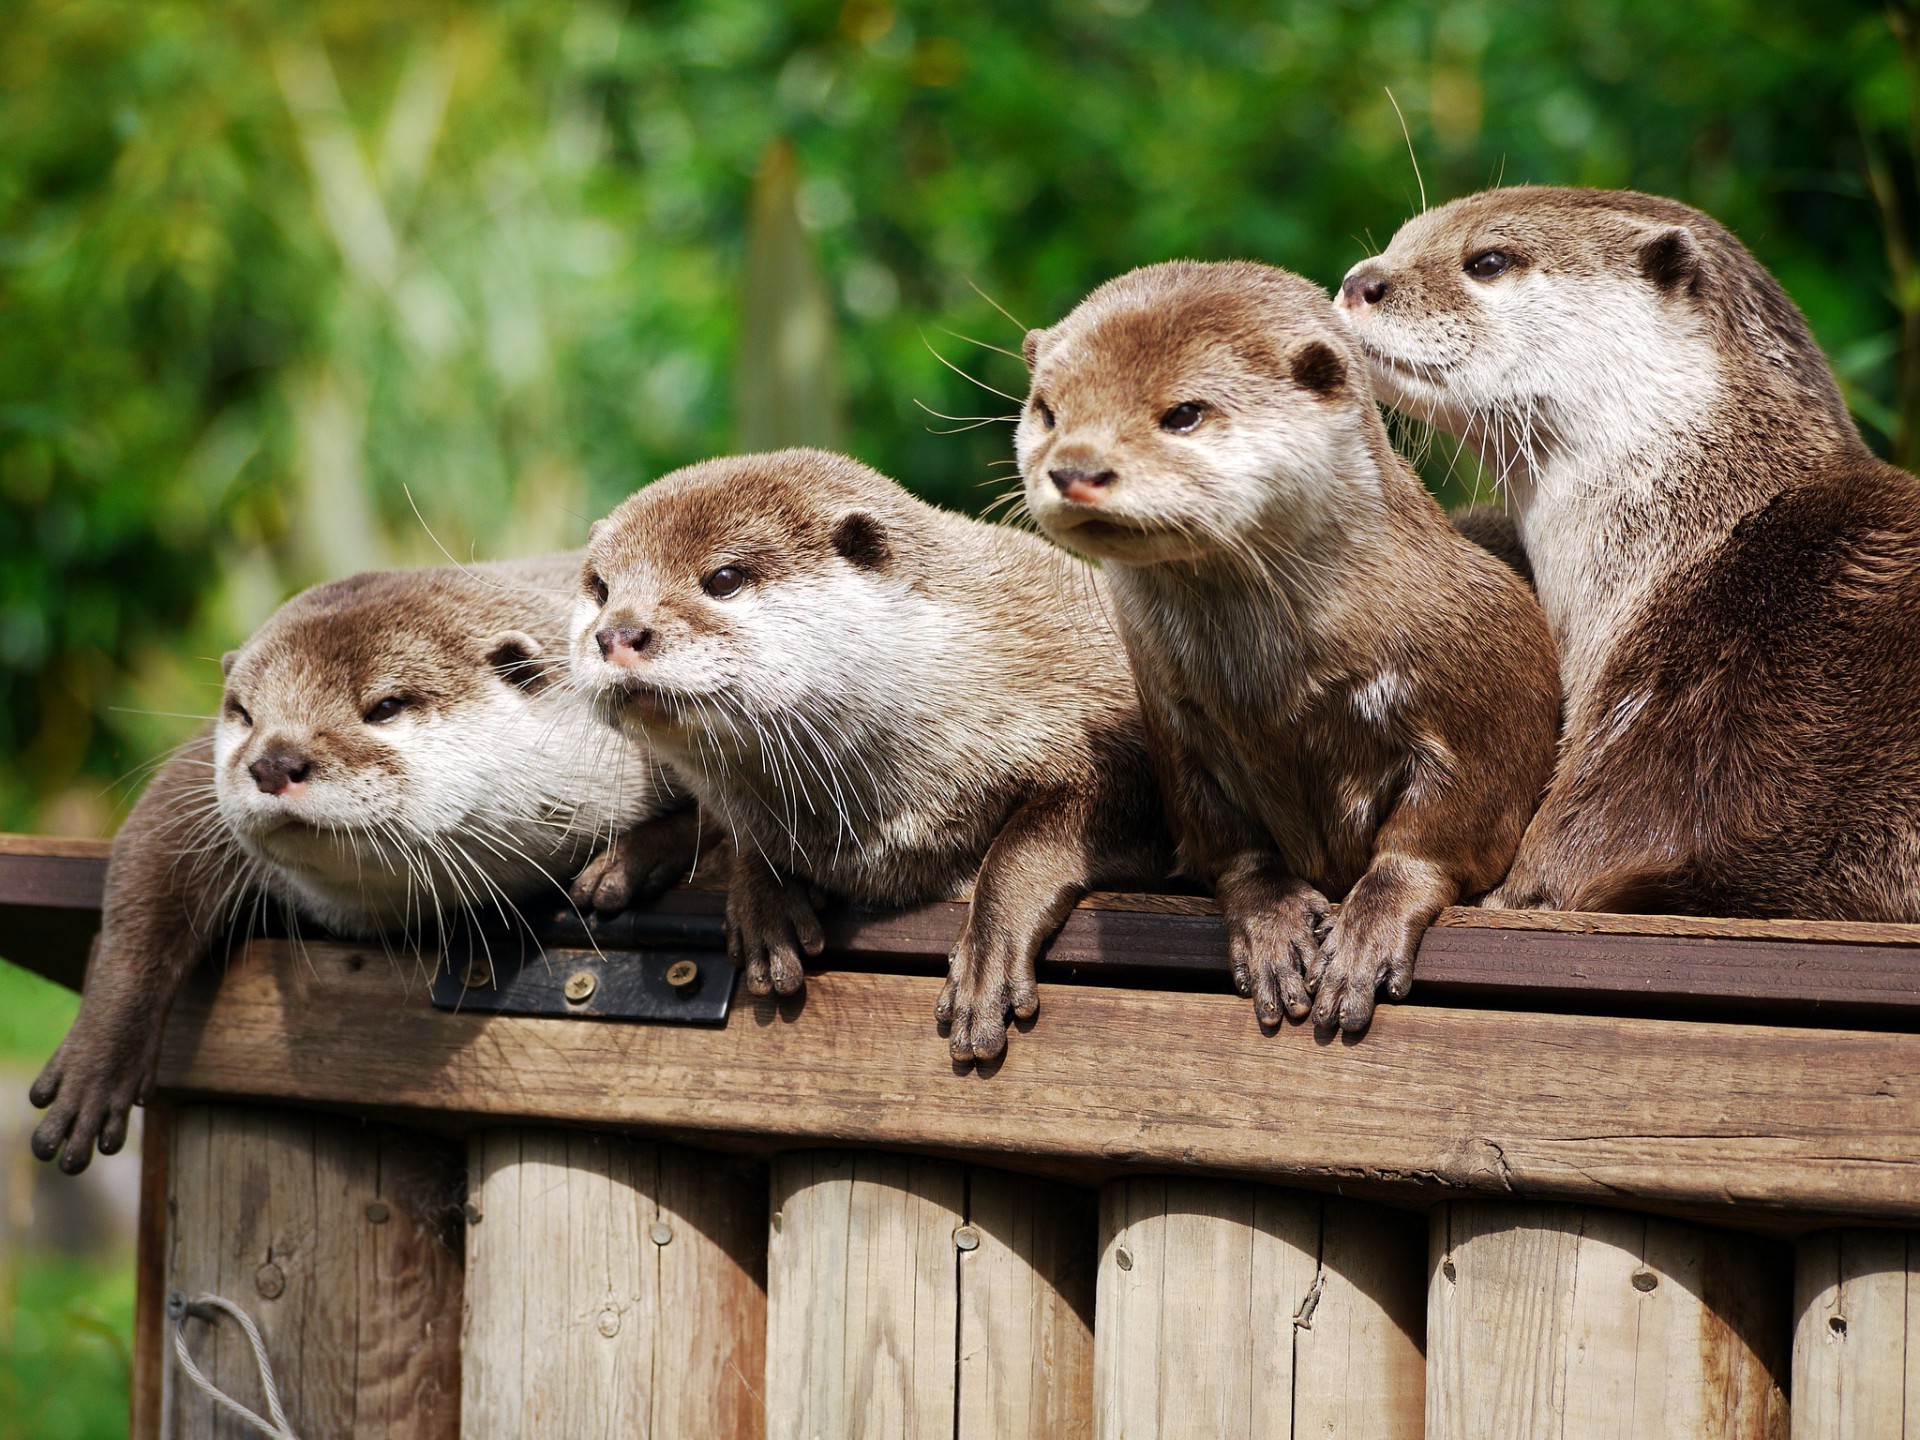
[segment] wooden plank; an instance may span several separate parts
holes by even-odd
[[[768,1270],[767,1433],[770,1440],[804,1440],[824,1435],[946,1439],[954,1435],[959,1282],[954,1235],[964,1220],[964,1170],[946,1162],[864,1152],[805,1152],[782,1155],[774,1160]]]
[[[167,1268],[169,1172],[172,1147],[172,1108],[157,1101],[143,1107],[141,1130],[141,1169],[135,1264],[136,1287],[130,1382],[130,1440],[160,1440],[162,1421],[163,1371],[173,1363],[170,1332],[164,1314]]]
[[[1920,1435],[1920,1234],[1912,1231],[1848,1229],[1824,1231],[1801,1239],[1797,1248],[1792,1376],[1792,1440],[1916,1440]]]
[[[734,1159],[579,1132],[501,1128],[479,1132],[470,1140],[466,1309],[463,1329],[462,1434],[480,1440],[557,1435],[597,1440],[698,1435],[732,1440],[761,1435],[763,1421],[758,1395],[765,1339],[764,1247],[766,1192],[764,1170]]]
[[[1241,1184],[1139,1176],[1103,1188],[1095,1350],[1095,1434],[1168,1440],[1260,1440],[1272,1435],[1361,1433],[1386,1440],[1421,1435],[1424,1225],[1417,1217],[1338,1200]]]
[[[968,1171],[966,1218],[973,1246],[959,1253],[960,1297],[957,1434],[965,1440],[1018,1436],[1039,1440],[1081,1440],[1092,1435],[1093,1335],[1098,1204],[1090,1191],[977,1167]]]
[[[185,1106],[173,1114],[168,1199],[171,1226],[165,1287],[170,1292],[216,1294],[246,1309],[259,1324],[293,1430],[311,1436],[449,1440],[458,1433],[460,1261],[454,1237],[461,1189],[458,1148],[438,1140],[305,1114],[220,1106]],[[219,1388],[264,1414],[265,1404],[247,1343],[231,1320],[188,1321],[188,1344],[202,1370]],[[255,1431],[205,1398],[171,1365],[167,1366],[164,1435],[255,1440]]]
[[[1586,1207],[1449,1202],[1433,1212],[1428,1311],[1427,1435],[1438,1440],[1501,1440],[1555,1436],[1709,1435],[1730,1440],[1785,1440],[1789,1255],[1772,1242],[1635,1215]]]
[[[817,975],[797,1008],[741,1003],[719,1029],[443,1014],[376,948],[260,941],[224,976],[196,976],[177,1006],[163,1046],[159,1080],[171,1091],[498,1120],[537,1120],[739,1138],[749,1144],[857,1143],[1070,1164],[1089,1181],[1128,1169],[1177,1167],[1296,1183],[1373,1186],[1427,1202],[1439,1188],[1763,1218],[1920,1221],[1920,1035],[1389,1005],[1362,1040],[1323,1040],[1301,1026],[1262,1036],[1245,1001],[1222,996],[1043,985],[1040,1019],[993,1072],[956,1074],[931,1021],[937,979],[849,972]]]

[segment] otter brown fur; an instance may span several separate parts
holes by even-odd
[[[581,558],[576,554],[513,564],[369,573],[317,587],[290,600],[239,650],[228,654],[221,717],[157,772],[116,837],[108,865],[102,920],[78,1018],[32,1089],[32,1102],[50,1110],[33,1137],[34,1152],[73,1173],[124,1143],[129,1108],[148,1087],[168,1010],[183,979],[236,920],[272,909],[355,938],[403,931],[425,939],[452,913],[511,909],[544,893],[559,903],[564,882],[596,846],[677,803],[655,761],[635,742],[610,734],[563,683],[568,616]],[[656,835],[655,884],[685,871],[690,844],[678,819]],[[637,840],[625,841],[625,865],[638,873]]]
[[[1505,489],[1560,648],[1568,733],[1553,783],[1509,876],[1487,903],[1503,906],[1920,920],[1920,522],[1920,481],[1872,456],[1851,421],[1827,363],[1793,301],[1735,237],[1705,214],[1670,200],[1630,193],[1524,187],[1470,196],[1410,220],[1382,255],[1353,269],[1340,306],[1391,403],[1461,435]]]
[[[804,958],[823,947],[812,890],[888,907],[974,892],[938,1007],[956,1059],[991,1058],[1004,1049],[1007,1012],[1030,1018],[1039,1004],[1033,968],[1040,947],[1088,888],[1146,883],[1164,877],[1171,859],[1125,655],[1106,621],[1096,573],[1031,536],[936,509],[857,461],[818,451],[797,450],[706,461],[649,484],[593,528],[573,627],[576,680],[601,695],[613,721],[647,738],[733,836],[735,856],[727,910],[728,941],[756,995],[801,990]]]
[[[1359,1031],[1371,1020],[1377,986],[1404,997],[1423,928],[1444,905],[1492,886],[1504,873],[1551,768],[1558,710],[1551,643],[1537,606],[1513,572],[1461,536],[1390,444],[1358,359],[1323,293],[1301,278],[1262,265],[1177,263],[1147,267],[1100,287],[1056,327],[1027,336],[1032,389],[1016,434],[1028,508],[1050,536],[1105,563],[1184,859],[1216,888],[1227,921],[1234,977],[1264,1023],[1306,1016]],[[1325,937],[1320,933],[1329,895],[1346,899]]]

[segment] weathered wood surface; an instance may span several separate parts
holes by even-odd
[[[1920,926],[1875,923],[1509,912],[1451,908],[1422,939],[1413,1002],[1489,1003],[1522,1008],[1659,1009],[1708,1015],[1758,1014],[1911,1026],[1920,1019]],[[1225,988],[1224,945],[1216,905],[1202,896],[1092,895],[1075,910],[1042,959],[1043,975],[1056,979],[1131,984],[1182,974],[1188,983]],[[0,941],[8,958],[78,989],[104,878],[107,842],[0,835]],[[965,907],[945,902],[893,914],[837,907],[826,918],[833,961],[943,970]],[[724,896],[711,889],[681,889],[649,908],[593,928],[608,943],[719,943]]]
[[[1263,1440],[1269,1436],[1348,1434],[1395,1440],[1422,1434],[1425,1222],[1415,1216],[1331,1198],[1221,1182],[1141,1177],[1112,1182],[1102,1190],[1095,1346],[1095,1433],[1106,1440]]]
[[[199,976],[181,997],[163,1047],[159,1081],[173,1092],[507,1120],[541,1120],[738,1138],[740,1144],[857,1143],[1072,1165],[1077,1179],[1168,1166],[1280,1180],[1389,1187],[1427,1201],[1441,1188],[1765,1218],[1920,1220],[1920,1035],[1385,1006],[1363,1040],[1324,1040],[1301,1026],[1262,1036],[1245,1001],[1226,996],[1043,986],[1040,1020],[992,1074],[955,1073],[931,1019],[937,980],[884,974],[820,973],[788,1014],[741,996],[724,1028],[693,1028],[439,1013],[376,948],[260,942],[224,976]]]
[[[1796,1249],[1795,1318],[1792,1369],[1792,1440],[1916,1440],[1920,1435],[1920,1233],[1898,1230],[1828,1230],[1803,1238]]]
[[[683,1435],[742,1440],[764,1431],[760,1397],[766,1334],[765,1273],[766,1182],[764,1168],[741,1160],[580,1132],[499,1128],[480,1132],[470,1140],[461,1433],[470,1440],[672,1440]]]
[[[258,1323],[295,1433],[332,1440],[450,1440],[459,1434],[460,1152],[446,1141],[301,1113],[221,1106],[181,1106],[173,1113],[167,1203],[170,1231],[164,1288],[169,1292],[216,1294],[246,1309]],[[224,1316],[214,1324],[188,1320],[188,1348],[209,1378],[227,1393],[264,1414],[265,1404],[249,1346],[236,1325]],[[257,1440],[257,1432],[207,1400],[170,1362],[165,1369],[162,1434],[180,1440]]]
[[[1786,1440],[1790,1257],[1785,1247],[1763,1240],[1619,1212],[1582,1207],[1450,1202],[1433,1211],[1428,1310],[1427,1427],[1431,1440],[1597,1440],[1601,1437],[1711,1436],[1721,1440]]]
[[[162,1421],[163,1373],[172,1362],[171,1338],[164,1315],[168,1263],[170,1176],[173,1108],[161,1101],[144,1106],[141,1129],[141,1172],[135,1266],[136,1292],[130,1374],[130,1440],[160,1440]]]
[[[1061,1440],[1089,1435],[1094,1217],[1090,1196],[1037,1180],[931,1160],[872,1152],[802,1151],[778,1156],[773,1163],[773,1220],[769,1246],[767,1433],[771,1440],[847,1437],[912,1437],[916,1440]]]

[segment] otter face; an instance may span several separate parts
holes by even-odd
[[[1715,368],[1715,349],[1695,298],[1706,266],[1704,249],[1688,225],[1686,207],[1637,195],[1521,186],[1463,198],[1408,220],[1381,255],[1357,264],[1344,279],[1335,308],[1365,352],[1376,390],[1393,406],[1482,446],[1511,452],[1516,426],[1527,443],[1627,443],[1645,416],[1698,403]]]
[[[867,673],[891,623],[890,537],[867,492],[847,481],[855,463],[809,450],[711,460],[662,478],[638,492],[593,528],[571,621],[573,677],[613,722],[675,750],[693,743],[754,746],[754,736],[789,724],[800,706],[831,713],[831,698],[881,679]]]
[[[514,777],[500,764],[504,746],[537,743],[528,697],[545,685],[538,641],[517,630],[474,636],[408,599],[399,578],[373,574],[322,587],[290,602],[242,649],[225,657],[226,686],[215,734],[215,793],[223,819],[243,848],[278,867],[323,882],[376,891],[396,876],[404,882],[415,850],[432,851],[457,830],[480,832]]]
[[[1363,453],[1357,416],[1373,417],[1344,336],[1332,321],[1325,296],[1305,280],[1260,265],[1180,263],[1139,270],[1101,287],[1052,330],[1030,332],[1024,349],[1033,381],[1015,436],[1027,508],[1052,539],[1087,556],[1132,565],[1185,561],[1243,549],[1248,535],[1264,530],[1299,534],[1343,488],[1371,483],[1354,457]]]

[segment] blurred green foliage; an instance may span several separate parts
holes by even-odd
[[[964,6],[880,0],[424,3],[420,0],[13,0],[0,56],[0,825],[101,826],[106,782],[186,731],[215,702],[218,655],[299,584],[366,564],[574,544],[593,515],[662,470],[760,435],[752,358],[770,345],[744,281],[812,293],[822,432],[933,497],[976,508],[1004,486],[1005,428],[961,430],[926,414],[1001,415],[1012,407],[946,368],[947,360],[1012,395],[1023,388],[1017,361],[956,336],[1017,350],[1020,321],[1045,324],[1111,273],[1172,256],[1267,258],[1331,284],[1419,203],[1409,140],[1433,200],[1502,180],[1637,186],[1700,204],[1737,229],[1808,310],[1874,443],[1907,456],[1920,299],[1903,247],[1914,215],[1912,13],[1800,0],[1530,0],[1262,0],[995,0]],[[805,246],[766,234],[786,215]]]

